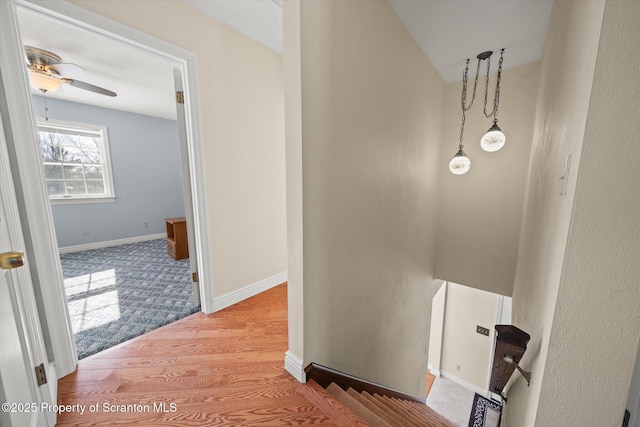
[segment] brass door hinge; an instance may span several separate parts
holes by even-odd
[[[180,104],[184,104],[184,95],[183,91],[177,91],[176,94],[176,102]]]
[[[35,367],[35,372],[38,386],[40,386],[47,383],[45,368],[43,363],[39,364],[41,365]]]
[[[197,272],[193,272],[192,275],[192,281],[195,282],[199,282],[198,272],[197,274]]]

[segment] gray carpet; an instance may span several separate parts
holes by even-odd
[[[199,311],[200,307],[193,307],[189,259],[175,260],[168,255],[164,238],[144,242],[60,255],[68,303],[79,359],[83,358]]]

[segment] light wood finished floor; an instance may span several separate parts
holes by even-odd
[[[60,380],[58,398],[59,405],[86,405],[84,414],[73,412],[61,414],[58,418],[58,426],[226,426],[336,425],[300,392],[301,385],[283,369],[284,354],[287,349],[287,306],[286,283],[252,298],[209,316],[198,313],[137,338],[114,348],[82,360],[76,372]],[[89,405],[97,405],[96,412],[89,412]],[[140,405],[136,407],[114,407],[110,405]]]

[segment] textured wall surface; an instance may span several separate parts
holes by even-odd
[[[134,0],[123,2],[104,0],[78,0],[73,3],[195,53],[197,58],[202,137],[204,146],[206,204],[208,213],[209,240],[212,258],[201,262],[211,262],[215,295],[220,296],[287,270],[284,127],[284,108],[282,56],[178,0],[154,1]]]
[[[433,275],[439,146],[445,85],[387,2],[338,1],[300,3],[302,163],[304,262],[304,362],[316,362],[417,395],[425,396],[425,390],[431,299],[437,289]]]
[[[454,176],[448,169],[448,164],[457,150],[461,123],[461,113],[460,102],[462,83],[446,85],[446,93],[444,127],[439,164],[441,185],[439,203],[438,238],[435,273],[437,278],[447,280],[507,296],[511,295],[515,274],[526,187],[538,88],[539,62],[503,71],[498,120],[507,137],[507,142],[501,150],[491,153],[485,152],[480,146],[480,140],[491,124],[482,111],[484,98],[484,76],[479,82],[478,94],[473,106],[467,113],[465,128],[464,150],[471,160],[471,169],[466,175]],[[475,75],[475,61],[470,64],[469,92],[473,92],[473,79]],[[490,92],[495,86],[495,73],[490,78]],[[496,70],[497,59],[494,53],[491,69]],[[509,51],[505,51],[505,65],[509,60]],[[492,91],[488,103],[493,101]]]
[[[177,125],[175,121],[48,98],[49,118],[66,121],[105,126],[108,133],[116,199],[114,203],[98,203],[53,205],[52,208],[58,244],[62,247],[86,244],[166,232],[164,218],[184,215],[184,207]],[[41,116],[44,110],[43,97],[33,96],[33,103],[36,116]],[[89,229],[89,236],[83,236],[83,229]],[[148,229],[142,225],[148,222]]]
[[[634,54],[640,47],[640,2],[610,0],[606,2],[590,103],[563,266],[538,411],[536,425],[586,425],[616,427],[621,425],[640,336],[640,224],[640,199],[637,195],[640,176],[637,160],[640,156],[640,86],[639,81],[640,55]],[[597,394],[589,389],[597,383]]]
[[[525,427],[544,424],[535,421],[543,383],[546,379],[546,368],[550,335],[556,309],[556,303],[574,200],[575,188],[587,119],[604,5],[603,1],[589,1],[578,0],[555,2],[550,23],[541,66],[540,95],[537,109],[526,206],[513,295],[513,323],[531,335],[531,340],[521,363],[524,369],[533,371],[530,388],[519,376],[512,377],[512,382],[507,385],[509,402],[505,412],[505,425]],[[563,174],[563,163],[570,153],[572,157],[566,196],[560,196],[560,178]],[[567,310],[573,307],[573,302],[559,309]],[[582,425],[571,421],[568,425]],[[548,425],[564,425],[553,423]]]

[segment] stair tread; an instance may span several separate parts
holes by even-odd
[[[335,383],[331,383],[327,389],[332,395],[373,427],[391,427],[391,425],[378,415],[370,410],[357,399],[350,395]]]
[[[416,402],[412,402],[406,401],[400,399],[396,399],[404,405],[415,413],[418,413],[423,419],[428,420],[435,426],[440,427],[455,427],[455,424],[445,418],[427,405],[422,405]]]
[[[389,410],[386,405],[379,401],[372,395],[365,391],[360,394],[373,404],[379,407],[384,414],[384,419],[388,421],[391,425],[396,426],[407,426],[411,425],[402,416],[398,414],[394,411]]]
[[[385,419],[386,412],[378,406],[352,388],[349,388],[346,392],[355,399],[357,399],[360,403],[378,416],[386,422],[389,423],[389,420]]]
[[[401,403],[401,401],[393,399],[387,396],[381,396],[384,402],[386,403],[395,410],[400,413],[408,420],[417,426],[424,426],[424,420],[422,417],[418,416],[412,411],[411,411]]]
[[[338,425],[341,426],[368,427],[367,423],[355,414],[347,407],[335,398],[328,392],[313,380],[312,380],[300,386],[298,392],[317,407],[322,413]]]
[[[424,425],[424,421],[422,419],[418,418],[411,412],[406,410],[405,408],[393,401],[387,396],[380,395],[378,394],[374,394],[374,398],[375,397],[392,410],[399,414],[402,418],[406,420],[407,424],[412,426],[419,427]]]
[[[401,399],[393,399],[396,403],[398,405],[402,406],[406,411],[410,412],[416,416],[417,418],[422,420],[424,417],[424,415],[407,402]]]

